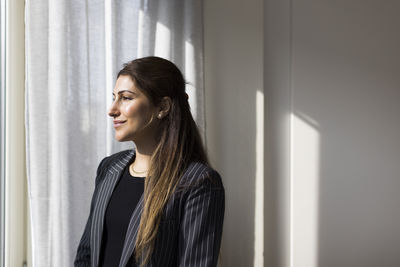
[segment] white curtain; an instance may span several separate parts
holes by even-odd
[[[204,138],[203,75],[202,2],[193,0],[146,1],[134,0],[129,1],[73,0],[26,0],[26,141],[29,200],[31,212],[31,220],[33,267],[71,266],[88,215],[90,200],[94,187],[95,171],[101,158],[118,151],[132,147],[132,143],[119,143],[114,140],[112,122],[107,115],[107,109],[111,102],[113,88],[117,72],[124,63],[135,58],[150,55],[160,56],[171,60],[177,64],[183,72],[188,83],[187,90],[192,112]]]

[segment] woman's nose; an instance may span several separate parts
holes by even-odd
[[[109,109],[108,114],[111,117],[117,117],[120,113],[118,108],[117,101],[113,101]]]

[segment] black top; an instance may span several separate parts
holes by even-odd
[[[126,233],[131,216],[144,191],[144,177],[134,177],[129,172],[129,163],[124,171],[113,192],[107,207],[105,215],[101,248],[100,252],[99,267],[112,267],[119,266]],[[137,266],[135,263],[133,253],[127,266]]]

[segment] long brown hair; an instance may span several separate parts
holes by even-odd
[[[149,261],[154,249],[154,243],[158,230],[163,209],[176,188],[188,164],[193,161],[198,161],[210,165],[196,124],[191,113],[185,89],[185,81],[181,72],[171,61],[157,57],[146,57],[129,61],[117,75],[127,75],[131,77],[135,84],[150,100],[154,105],[158,105],[162,97],[167,96],[171,98],[172,102],[168,115],[163,118],[161,122],[158,137],[158,144],[152,155],[150,168],[145,180],[144,199],[144,205],[136,241],[135,257],[137,262],[143,260],[141,266],[145,266]]]

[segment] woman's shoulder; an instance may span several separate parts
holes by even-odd
[[[97,170],[95,185],[97,186],[105,177],[108,170],[111,170],[120,169],[131,159],[135,152],[135,150],[133,149],[129,149],[127,150],[121,151],[108,156],[104,157],[99,164]]]
[[[181,179],[180,185],[185,187],[188,186],[206,185],[214,187],[219,187],[223,189],[223,185],[222,181],[221,176],[217,171],[207,164],[201,162],[195,161],[190,163],[184,172]]]
[[[110,165],[118,164],[122,163],[123,164],[128,162],[131,158],[134,155],[135,151],[134,149],[127,149],[129,150],[124,150],[105,157],[102,159],[98,167],[98,171],[105,170],[103,169],[108,169],[112,166]]]

